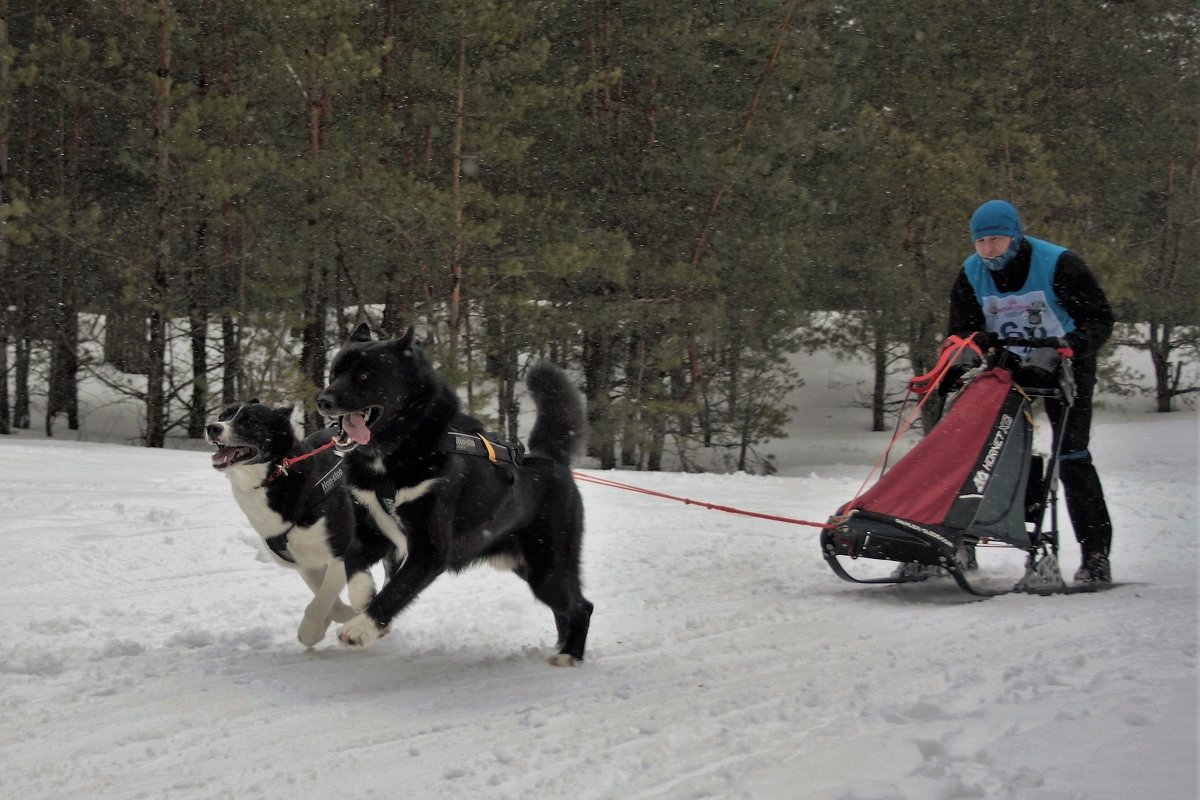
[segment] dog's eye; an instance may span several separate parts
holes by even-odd
[[[359,380],[364,382],[368,380],[369,376],[368,372],[364,371],[364,372],[359,373],[358,378]]]

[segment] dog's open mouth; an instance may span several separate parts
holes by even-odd
[[[258,451],[254,447],[217,445],[217,450],[212,457],[212,464],[215,469],[222,470],[255,457]]]
[[[339,418],[339,424],[342,434],[343,443],[348,444],[344,441],[346,437],[356,445],[365,445],[369,443],[371,438],[371,427],[378,419],[381,413],[381,409],[375,406],[347,414]]]

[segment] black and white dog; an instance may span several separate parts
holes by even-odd
[[[402,610],[443,571],[459,571],[482,560],[513,571],[528,583],[535,597],[552,609],[558,633],[557,653],[548,660],[555,665],[575,665],[582,661],[593,605],[582,595],[580,569],[584,510],[569,464],[587,426],[582,398],[561,369],[547,362],[531,367],[526,382],[538,410],[526,456],[513,447],[490,442],[481,422],[461,412],[459,398],[414,344],[412,328],[402,338],[373,342],[367,324],[360,324],[332,361],[330,382],[317,400],[321,414],[337,418],[344,434],[353,440],[346,455],[347,482],[361,502],[391,506],[408,542],[405,559],[366,608],[338,631],[339,640],[348,647],[372,645]]]
[[[273,562],[298,570],[314,594],[299,625],[298,639],[309,648],[321,641],[331,621],[346,622],[365,608],[374,595],[374,582],[370,571],[371,565],[394,556],[396,543],[405,541],[391,516],[373,517],[370,508],[355,501],[343,480],[345,466],[330,444],[334,431],[326,428],[300,441],[291,419],[292,407],[275,408],[253,401],[227,407],[206,429],[206,439],[218,449],[212,457],[213,467],[227,475],[237,502],[262,539]],[[340,592],[349,583],[349,606],[342,602]]]

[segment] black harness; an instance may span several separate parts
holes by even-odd
[[[482,434],[448,431],[443,438],[440,448],[444,453],[473,455],[487,458],[494,464],[518,467],[523,463],[525,454],[524,446],[519,442],[515,445],[491,441]]]
[[[509,468],[509,478],[511,483],[513,469],[526,465],[551,465],[556,462],[548,456],[527,453],[522,443],[509,444],[491,440],[482,434],[448,431],[443,438],[440,448],[443,453],[473,455],[487,458],[495,465]]]
[[[472,455],[486,458],[497,466],[515,469],[526,463],[550,463],[551,459],[539,455],[527,456],[523,445],[519,442],[515,444],[492,441],[482,434],[453,431],[448,431],[441,440],[439,451],[448,454]],[[320,503],[343,481],[345,475],[344,460],[340,462],[318,481],[319,496],[304,509],[306,511]],[[296,563],[287,548],[287,537],[296,526],[294,522],[285,531],[265,539],[267,545],[276,556],[290,563]],[[388,482],[382,482],[376,489],[376,497],[389,515],[395,516],[395,500],[396,488]]]
[[[335,466],[317,481],[316,486],[318,496],[302,510],[298,517],[302,517],[308,511],[326,499],[344,480],[345,472],[345,462],[340,460]],[[295,564],[297,560],[289,553],[287,538],[291,531],[296,527],[297,523],[293,523],[280,533],[265,539],[267,545],[274,554],[284,561]]]

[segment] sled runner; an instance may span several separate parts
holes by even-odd
[[[1059,440],[1048,460],[1033,453],[1033,402],[1040,397],[1061,400],[1057,429],[1062,431],[1075,396],[1069,349],[1061,354],[1041,340],[1007,340],[1004,347],[961,375],[964,386],[950,401],[948,409],[921,442],[892,467],[872,487],[838,509],[821,535],[822,554],[837,576],[856,583],[900,583],[929,578],[933,569],[898,570],[889,577],[857,578],[848,571],[844,560],[875,559],[944,570],[964,591],[983,597],[1014,592],[1053,594],[1096,590],[1100,585],[1070,586],[1063,581],[1057,558],[1058,540],[1057,499]],[[1009,589],[990,590],[971,582],[967,573],[973,565],[975,544],[1000,543],[1026,552],[1025,575]],[[936,391],[939,383],[960,378],[948,362],[940,372],[912,391]],[[959,353],[965,353],[970,340],[957,342]]]

